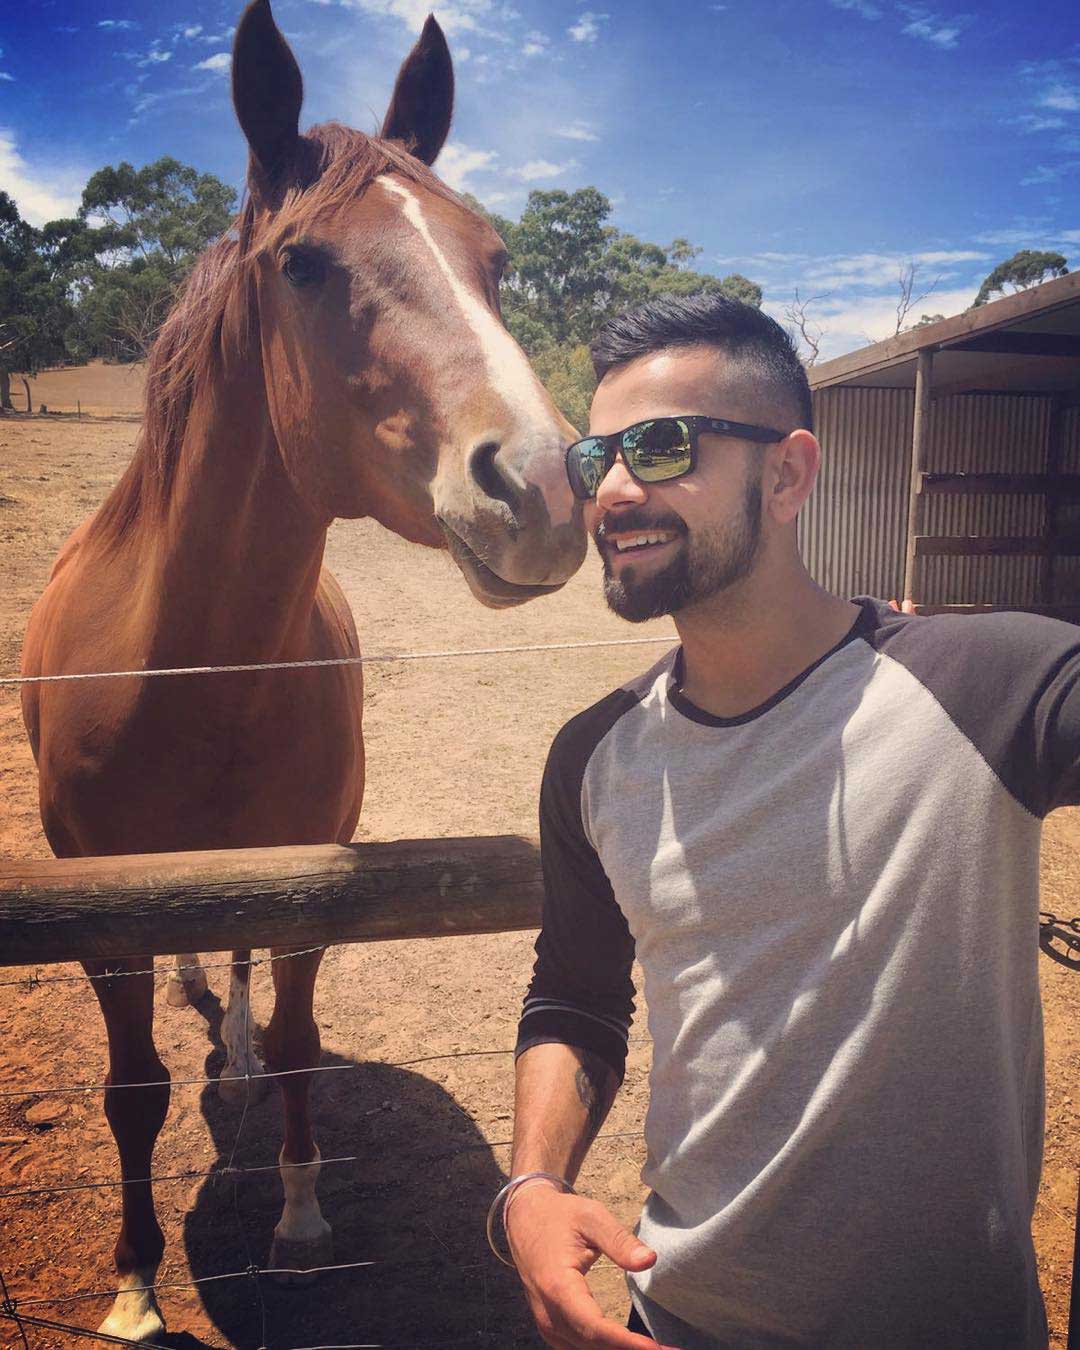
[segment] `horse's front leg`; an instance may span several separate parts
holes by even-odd
[[[286,1075],[278,1079],[284,1107],[284,1141],[279,1159],[285,1199],[283,1214],[275,1229],[269,1268],[303,1272],[332,1262],[332,1232],[322,1215],[315,1192],[321,1159],[313,1137],[310,1116],[311,1074],[291,1071],[315,1068],[320,1058],[320,1037],[313,1015],[313,996],[322,950],[288,957],[288,949],[274,949],[272,966],[276,996],[274,1012],[263,1039],[269,1070]],[[316,1277],[305,1274],[278,1275],[280,1283],[307,1283]]]
[[[150,1181],[154,1144],[167,1112],[170,1093],[168,1072],[156,1052],[152,1036],[154,980],[151,974],[132,975],[125,973],[152,965],[149,959],[84,963],[84,970],[95,979],[91,981],[105,1018],[109,1050],[109,1068],[103,1108],[120,1152],[122,1223],[115,1249],[118,1293],[112,1309],[99,1331],[135,1342],[158,1341],[166,1329],[153,1289],[164,1248],[164,1237],[156,1218]]]
[[[226,1062],[219,1076],[218,1093],[223,1101],[232,1106],[254,1103],[262,1094],[264,1069],[254,1049],[250,995],[251,951],[233,951],[227,1011],[222,1021],[221,1032],[226,1051]]]

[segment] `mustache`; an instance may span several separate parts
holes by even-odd
[[[673,513],[658,514],[639,508],[629,508],[614,517],[606,516],[599,522],[592,535],[598,547],[606,543],[609,531],[646,533],[664,531],[682,535],[686,535],[686,526],[684,521]]]

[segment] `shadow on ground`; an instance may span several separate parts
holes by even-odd
[[[339,1068],[314,1076],[313,1112],[322,1158],[350,1157],[359,1161],[323,1166],[318,1188],[322,1210],[334,1232],[334,1263],[373,1262],[371,1267],[326,1273],[310,1286],[284,1289],[265,1276],[204,1283],[199,1293],[220,1340],[244,1350],[293,1350],[297,1347],[376,1345],[399,1350],[437,1346],[540,1347],[515,1274],[492,1258],[483,1233],[487,1207],[505,1178],[473,1121],[444,1089],[415,1072],[324,1054],[321,1064]],[[185,1221],[184,1240],[192,1276],[199,1279],[265,1265],[283,1200],[277,1165],[262,1173],[206,1179]],[[235,1168],[275,1165],[281,1140],[280,1097],[275,1085],[248,1109],[235,1149]],[[243,1110],[224,1105],[212,1084],[203,1089],[200,1106],[217,1146],[219,1167],[229,1164]],[[224,1061],[220,1001],[211,992],[198,1004],[212,1042],[206,1076],[216,1076]],[[167,1338],[174,1350],[193,1350],[203,1342],[183,1332]]]

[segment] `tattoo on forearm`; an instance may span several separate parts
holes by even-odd
[[[585,1057],[575,1073],[575,1084],[579,1099],[587,1111],[590,1140],[598,1132],[610,1103],[609,1099],[610,1087],[609,1083],[610,1073],[606,1065],[591,1057]]]

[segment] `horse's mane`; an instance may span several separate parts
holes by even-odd
[[[213,377],[215,364],[220,359],[225,315],[232,298],[251,283],[255,255],[292,224],[305,223],[354,199],[376,176],[389,171],[397,173],[458,204],[461,200],[399,142],[386,141],[333,122],[310,128],[299,140],[289,186],[277,211],[260,217],[248,196],[230,230],[203,252],[182,288],[151,349],[148,359],[142,430],[130,468],[94,523],[115,536],[124,535],[142,508],[168,501],[195,391]],[[252,308],[243,297],[248,325],[245,337],[251,337]]]

